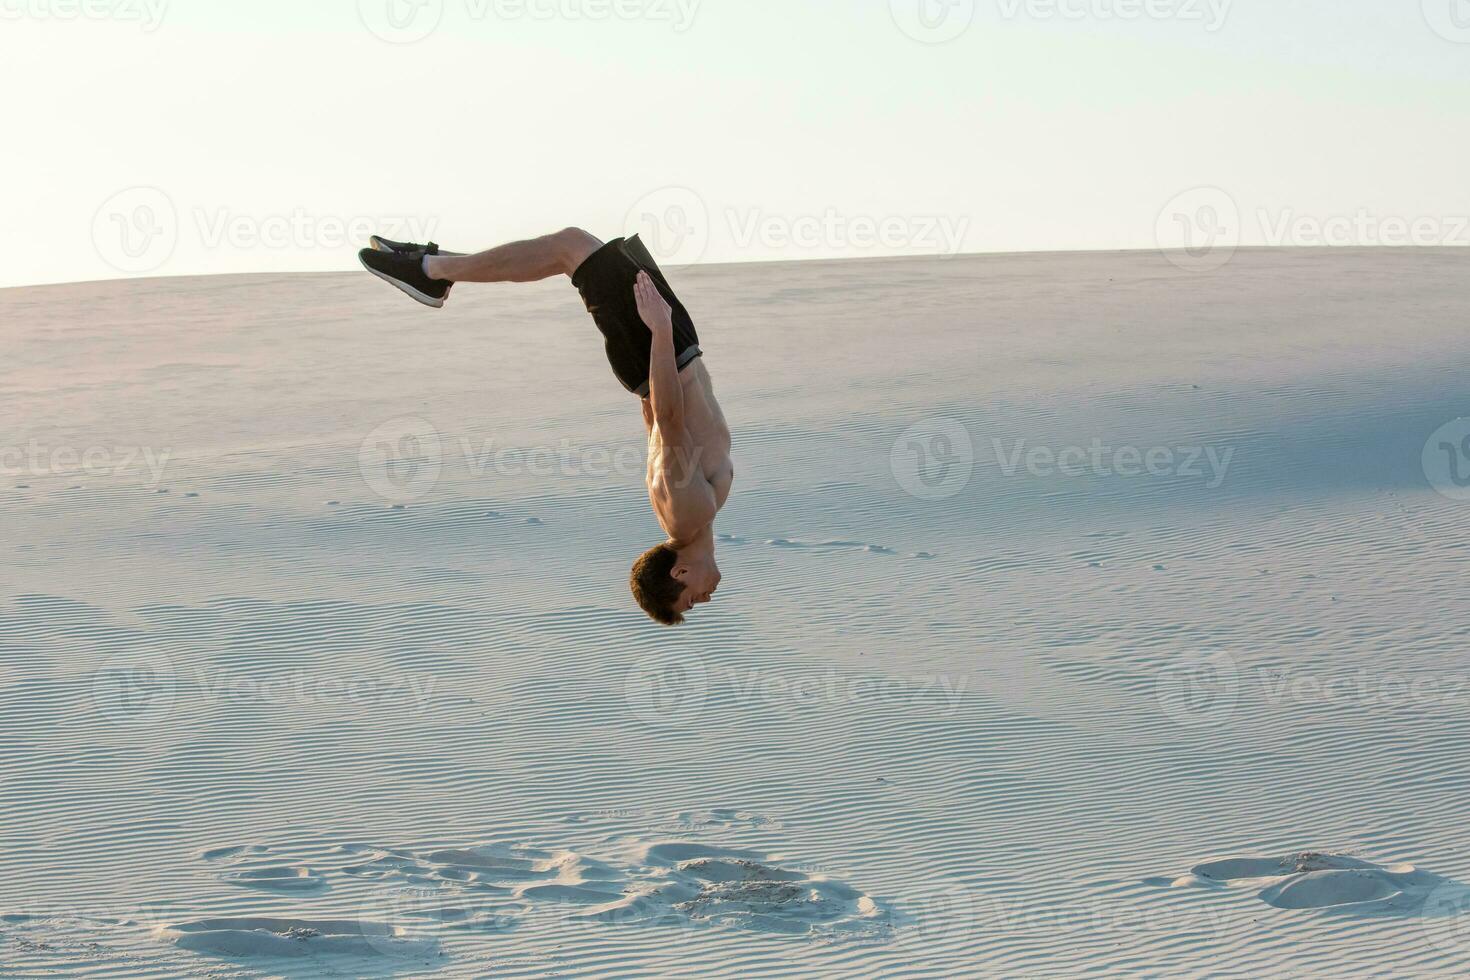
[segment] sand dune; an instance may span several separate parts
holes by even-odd
[[[566,285],[463,289],[441,314],[415,308],[360,274],[155,280],[0,291],[5,438],[0,489],[9,552],[0,587],[0,975],[145,977],[1198,975],[1461,975],[1470,965],[1464,920],[1470,864],[1461,841],[1470,782],[1466,499],[1456,493],[1470,354],[1467,258],[1454,251],[1245,251],[1220,272],[1193,276],[1150,254],[1032,255],[696,268],[677,272],[736,435],[737,490],[718,527],[725,587],[685,630],[645,622],[626,596],[626,567],[658,535],[641,490],[641,425]]]

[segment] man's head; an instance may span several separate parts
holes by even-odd
[[[683,624],[683,615],[696,605],[709,602],[722,579],[712,552],[704,553],[697,549],[676,550],[672,545],[662,543],[641,556],[633,566],[630,583],[633,594],[640,607],[657,622],[670,626]]]

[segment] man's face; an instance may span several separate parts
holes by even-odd
[[[720,583],[722,576],[716,564],[712,560],[706,563],[694,564],[679,564],[673,571],[673,577],[685,586],[684,592],[675,607],[678,612],[686,613],[697,605],[710,602]]]

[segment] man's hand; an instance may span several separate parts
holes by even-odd
[[[645,272],[639,272],[634,289],[639,314],[646,326],[656,334],[672,330],[671,308],[662,296],[652,278]]]

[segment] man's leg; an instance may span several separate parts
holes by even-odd
[[[456,282],[492,283],[497,282],[533,282],[564,274],[569,276],[603,244],[598,238],[578,228],[568,228],[561,231],[535,239],[507,244],[478,253],[464,256],[441,255],[427,256],[424,261],[424,273],[434,279]]]

